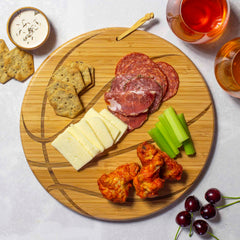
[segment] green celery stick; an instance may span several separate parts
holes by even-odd
[[[176,156],[176,155],[172,150],[164,138],[159,130],[155,127],[148,131],[148,132],[151,137],[161,150],[168,154],[170,158],[175,158]]]
[[[174,153],[174,154],[178,155],[179,153],[178,147],[175,144],[172,140],[170,135],[169,134],[167,130],[164,126],[161,121],[157,122],[155,125],[157,128],[161,133],[164,138],[168,144],[170,148],[171,148]]]
[[[176,136],[176,135],[173,130],[164,114],[162,114],[158,117],[160,122],[162,122],[162,123],[169,134],[171,138],[171,139],[177,148],[180,148],[182,145],[182,143],[180,143]]]
[[[191,136],[190,132],[188,128],[187,123],[186,121],[183,113],[177,115],[182,125],[187,133],[189,137],[190,138],[183,142],[183,144],[184,150],[187,155],[192,155],[196,153],[193,142]]]
[[[188,139],[189,139],[189,137],[182,125],[175,111],[172,107],[170,107],[166,109],[163,114],[165,115],[170,125],[175,133],[178,140],[182,143]]]

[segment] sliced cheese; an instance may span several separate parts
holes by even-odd
[[[98,148],[100,152],[102,152],[104,151],[104,147],[103,145],[94,132],[85,119],[83,118],[77,123],[73,125],[78,128],[81,133],[89,140],[92,144],[93,145]]]
[[[98,153],[99,155],[100,151],[95,145],[90,142],[86,136],[82,134],[81,130],[76,126],[73,124],[71,124],[67,129],[67,131],[71,133],[80,143],[81,144],[85,147],[88,152],[92,157],[93,159]]]
[[[126,124],[114,115],[109,111],[107,109],[103,109],[100,113],[100,115],[101,115],[110,122],[113,124],[111,125],[113,125],[120,130],[120,133],[116,141],[118,141],[126,131],[128,127],[128,125]]]
[[[114,142],[112,137],[104,123],[101,118],[97,117],[88,117],[90,118],[86,118],[86,120],[96,135],[99,140],[100,140],[104,147],[106,149],[112,146]]]
[[[120,133],[120,130],[112,124],[109,120],[105,118],[100,114],[93,108],[91,108],[91,110],[90,108],[86,114],[85,114],[84,118],[87,119],[91,117],[100,117],[103,121],[109,131],[109,132],[111,135],[114,141],[115,142],[118,137]]]
[[[92,159],[92,157],[83,146],[83,145],[78,142],[71,133],[66,130],[64,132],[59,135],[58,136],[52,143],[53,146],[65,157],[76,170],[78,170],[84,166],[86,164]]]

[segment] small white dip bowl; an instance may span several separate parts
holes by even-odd
[[[8,21],[7,26],[7,32],[10,39],[16,46],[22,49],[29,50],[33,50],[38,48],[42,46],[47,40],[49,36],[50,32],[50,25],[48,20],[44,13],[38,9],[31,7],[25,7],[17,10],[11,15]]]

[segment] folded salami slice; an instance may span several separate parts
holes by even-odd
[[[148,118],[148,113],[143,113],[136,116],[126,116],[119,114],[121,113],[114,112],[113,114],[121,120],[128,125],[128,132],[130,132],[137,128],[141,127],[143,124]]]
[[[159,84],[162,88],[163,92],[163,97],[167,91],[168,83],[167,79],[165,75],[161,70],[156,63],[151,60],[147,55],[141,53],[133,52],[120,59],[116,66],[115,73],[116,75],[127,74],[132,74],[146,76],[151,78],[158,82]]]
[[[168,83],[168,88],[166,93],[163,99],[163,101],[165,101],[169,99],[174,96],[177,92],[179,87],[179,77],[175,69],[169,64],[165,62],[157,62],[158,67],[162,70],[162,72],[166,75]]]
[[[108,109],[112,112],[116,112],[121,114],[125,116],[135,116],[148,111],[153,102],[155,98],[155,92],[145,91],[137,91],[133,90],[135,91],[115,92],[106,92],[104,98],[105,96],[105,101],[108,105]]]
[[[149,109],[149,113],[153,113],[154,112],[158,109],[162,101],[163,95],[163,91],[161,87],[156,81],[151,78],[144,76],[138,75],[129,80],[125,85],[125,91],[138,91],[155,92],[155,98],[153,102],[153,103]]]

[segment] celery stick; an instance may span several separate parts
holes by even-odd
[[[157,122],[155,126],[157,127],[157,128],[161,133],[168,144],[170,148],[171,148],[174,153],[174,154],[178,155],[179,153],[178,147],[175,145],[174,141],[172,141],[171,137],[168,132],[166,128],[164,126],[160,120],[159,122]]]
[[[163,151],[169,155],[169,157],[174,158],[176,157],[176,155],[172,150],[164,138],[159,130],[155,127],[148,131],[148,132],[151,137],[162,151]]]
[[[178,140],[182,143],[189,138],[189,137],[183,127],[175,111],[172,107],[170,107],[166,109],[163,114],[165,115],[170,125],[175,133]]]
[[[182,125],[187,133],[189,137],[190,138],[183,142],[183,144],[184,150],[187,155],[191,155],[195,154],[196,151],[195,150],[194,145],[192,140],[191,135],[189,130],[183,113],[177,115]]]
[[[164,114],[162,114],[158,117],[160,122],[162,122],[162,123],[164,127],[167,131],[169,134],[171,138],[171,139],[177,148],[178,148],[182,146],[182,143],[180,143],[176,136],[176,135],[173,130]]]

